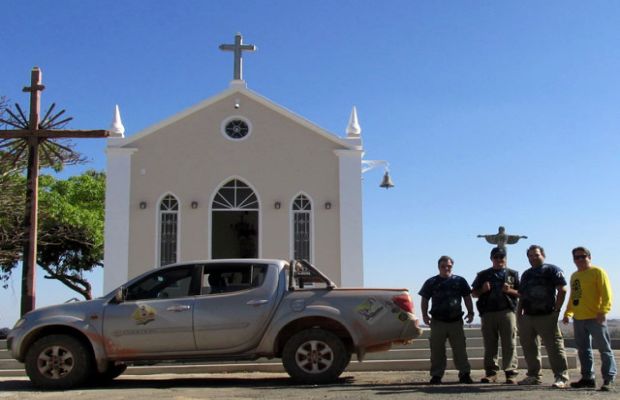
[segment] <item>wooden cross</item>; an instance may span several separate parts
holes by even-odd
[[[27,129],[7,130],[0,130],[0,139],[24,139],[28,144],[27,186],[24,225],[27,235],[24,241],[23,260],[21,305],[21,316],[35,308],[35,276],[37,251],[38,205],[39,150],[39,145],[44,141],[52,139],[73,138],[102,138],[110,136],[110,132],[105,130],[63,130],[41,129],[40,124],[40,103],[41,91],[45,89],[42,83],[42,73],[38,67],[34,67],[31,73],[31,83],[29,87],[25,87],[22,91],[30,93],[30,111]]]
[[[243,42],[242,36],[239,32],[235,36],[235,44],[223,44],[219,46],[219,49],[226,51],[234,51],[234,74],[233,76],[235,80],[242,80],[242,51],[256,51],[256,45],[244,45]]]

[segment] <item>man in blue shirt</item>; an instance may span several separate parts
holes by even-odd
[[[439,274],[428,279],[418,293],[421,297],[421,308],[424,323],[430,326],[431,330],[430,334],[431,364],[430,372],[431,376],[430,384],[440,384],[445,371],[447,362],[446,353],[446,340],[449,340],[452,349],[454,363],[459,372],[459,382],[469,384],[473,383],[470,374],[471,369],[466,350],[466,341],[463,326],[463,313],[460,299],[464,299],[468,312],[465,319],[470,324],[474,317],[470,286],[464,278],[452,274],[453,260],[448,256],[442,256],[438,261]],[[429,299],[432,303],[429,318]]]
[[[527,251],[527,256],[531,267],[522,274],[519,291],[520,298],[517,310],[517,322],[520,340],[528,368],[527,377],[518,383],[522,385],[537,385],[541,383],[541,360],[538,337],[543,340],[554,376],[553,388],[566,388],[569,377],[567,361],[564,348],[563,337],[558,324],[559,314],[565,299],[567,282],[560,267],[545,262],[545,251],[540,245],[531,245]]]

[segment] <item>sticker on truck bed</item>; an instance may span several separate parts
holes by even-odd
[[[367,298],[364,302],[357,306],[355,310],[369,323],[374,323],[378,318],[381,315],[387,311],[387,307],[381,302],[374,298]]]

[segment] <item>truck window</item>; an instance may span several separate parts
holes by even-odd
[[[252,289],[260,286],[263,284],[267,270],[267,265],[261,264],[216,264],[205,266],[202,282],[202,294],[213,294],[228,293]]]
[[[155,272],[127,288],[126,301],[135,300],[158,299],[177,298],[191,296],[191,284],[193,272],[195,267],[186,267],[160,271]]]

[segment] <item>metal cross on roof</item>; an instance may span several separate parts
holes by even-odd
[[[243,41],[241,33],[237,33],[235,36],[235,44],[223,44],[219,46],[219,49],[226,51],[234,51],[234,72],[233,79],[238,80],[242,80],[242,51],[254,51],[257,49],[255,45],[243,44]]]

